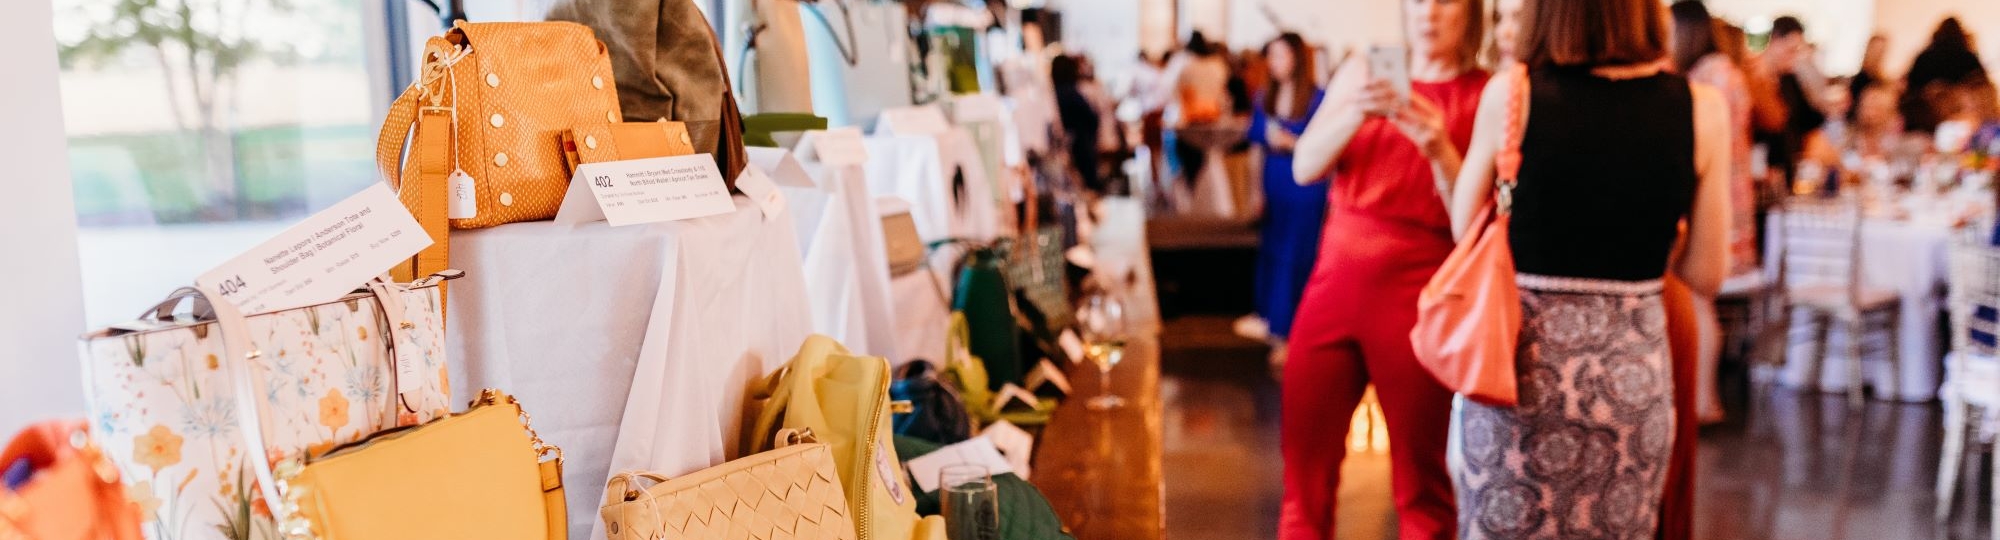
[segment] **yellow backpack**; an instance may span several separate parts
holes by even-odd
[[[808,338],[792,361],[754,390],[746,405],[755,421],[746,423],[741,447],[744,454],[770,450],[776,433],[784,429],[810,429],[821,443],[831,446],[860,540],[944,540],[945,528],[940,516],[919,517],[916,512],[916,500],[894,448],[889,393],[891,370],[886,359],[852,354],[832,338],[817,334]]]

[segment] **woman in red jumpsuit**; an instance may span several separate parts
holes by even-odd
[[[1476,55],[1484,40],[1482,0],[1402,0],[1409,43],[1410,95],[1404,99],[1386,74],[1378,78],[1359,54],[1338,71],[1323,102],[1297,143],[1295,173],[1301,183],[1331,179],[1329,211],[1317,264],[1301,301],[1283,374],[1281,443],[1285,466],[1285,488],[1278,535],[1284,540],[1329,539],[1335,537],[1335,506],[1350,419],[1368,384],[1375,384],[1389,430],[1394,497],[1402,540],[1456,538],[1456,508],[1445,456],[1452,395],[1423,369],[1412,353],[1410,340],[1419,292],[1455,245],[1442,192],[1456,175],[1488,74],[1478,68]]]

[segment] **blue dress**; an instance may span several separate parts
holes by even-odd
[[[1260,98],[1254,111],[1248,139],[1265,151],[1263,179],[1266,207],[1261,229],[1254,295],[1256,312],[1268,322],[1270,335],[1277,338],[1288,336],[1302,292],[1313,271],[1327,211],[1328,189],[1326,182],[1301,187],[1294,181],[1292,153],[1272,149],[1266,137],[1266,126],[1272,121]],[[1293,121],[1275,119],[1281,127],[1296,136],[1303,132],[1310,118],[1309,114]],[[1317,110],[1325,94],[1321,89],[1315,89],[1308,112]]]

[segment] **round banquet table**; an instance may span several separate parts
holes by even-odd
[[[1927,401],[1935,399],[1941,381],[1942,359],[1946,350],[1937,330],[1944,304],[1944,288],[1947,277],[1947,248],[1953,231],[1943,222],[1864,217],[1861,229],[1861,277],[1867,286],[1894,290],[1901,299],[1900,319],[1895,324],[1899,346],[1898,388],[1877,394],[1899,401]],[[1817,386],[1806,380],[1814,347],[1811,320],[1804,310],[1794,310],[1785,363],[1777,378],[1778,383],[1793,388],[1817,388],[1830,392],[1844,391],[1848,387],[1845,346],[1848,337],[1837,324],[1827,332],[1826,356]],[[1880,389],[1889,383],[1889,365],[1885,349],[1864,347],[1863,377]],[[1765,264],[1776,264],[1781,234],[1767,234]],[[1780,231],[1782,214],[1774,213],[1767,218],[1767,230]]]

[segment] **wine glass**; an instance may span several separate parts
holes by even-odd
[[[1100,394],[1085,403],[1090,410],[1105,411],[1123,407],[1126,400],[1112,393],[1110,382],[1111,370],[1122,360],[1130,331],[1124,303],[1108,289],[1100,286],[1091,288],[1081,300],[1076,319],[1085,344],[1085,357],[1099,368]]]

